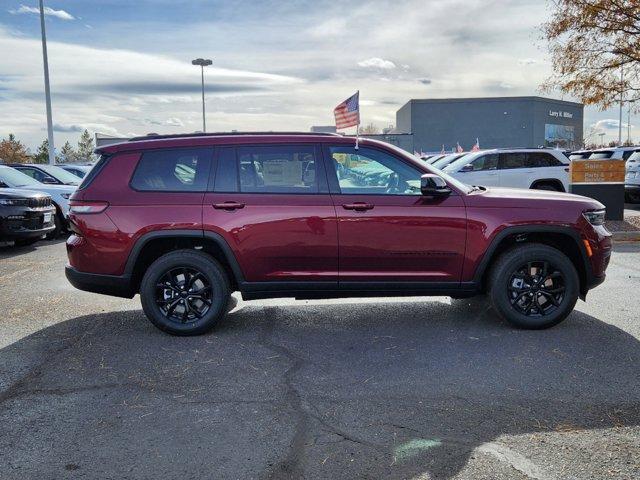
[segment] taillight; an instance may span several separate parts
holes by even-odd
[[[109,202],[99,201],[82,201],[72,200],[70,203],[70,212],[77,214],[94,214],[103,212],[109,205]]]

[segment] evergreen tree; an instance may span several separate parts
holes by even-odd
[[[89,162],[94,160],[94,154],[93,152],[95,148],[94,144],[94,140],[86,128],[83,133],[82,133],[78,142],[77,155],[78,161],[83,162]]]
[[[49,159],[48,154],[49,147],[48,140],[45,139],[38,148],[36,153],[33,158],[33,162],[36,163],[44,164],[48,163]]]
[[[55,159],[60,163],[72,163],[76,161],[78,157],[77,153],[69,142],[69,141],[65,142],[65,143],[60,151],[60,155]]]

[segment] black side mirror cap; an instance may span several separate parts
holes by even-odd
[[[433,174],[425,174],[421,176],[421,194],[424,196],[445,196],[451,194],[451,190],[448,186],[445,180],[441,177],[437,175]]]

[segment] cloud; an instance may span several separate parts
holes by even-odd
[[[423,84],[426,85],[430,85],[432,82],[432,80],[428,78],[419,78],[418,81]]]
[[[535,59],[529,58],[518,59],[518,64],[523,66],[527,66],[532,65],[537,63],[537,61]]]
[[[184,123],[180,118],[174,117],[167,119],[165,123],[166,125],[183,127],[184,125]]]
[[[356,64],[361,67],[364,68],[369,68],[386,70],[395,69],[396,65],[391,61],[376,57],[373,57],[368,59],[360,61]]]
[[[60,19],[69,21],[74,20],[76,18],[64,10],[55,10],[49,7],[44,7],[44,14],[47,16],[55,17]],[[39,8],[26,6],[21,4],[19,8],[7,10],[12,14],[40,14]]]
[[[618,130],[620,123],[618,119],[602,119],[590,125],[591,128],[595,130]],[[627,128],[628,124],[623,122],[622,125],[623,128]]]
[[[85,129],[81,126],[72,124],[68,125],[58,123],[54,123],[53,128],[54,132],[83,132],[84,130]]]

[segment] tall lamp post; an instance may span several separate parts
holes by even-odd
[[[203,128],[203,132],[206,133],[205,105],[204,77],[204,67],[207,66],[212,65],[212,60],[208,59],[198,58],[192,61],[192,65],[199,65],[201,68],[202,93],[202,114]]]
[[[48,140],[48,150],[49,164],[55,164],[55,151],[53,134],[52,115],[50,91],[49,78],[48,59],[46,41],[45,21],[43,0],[39,0],[40,17],[41,25],[42,46],[44,70],[45,96],[47,120]]]

